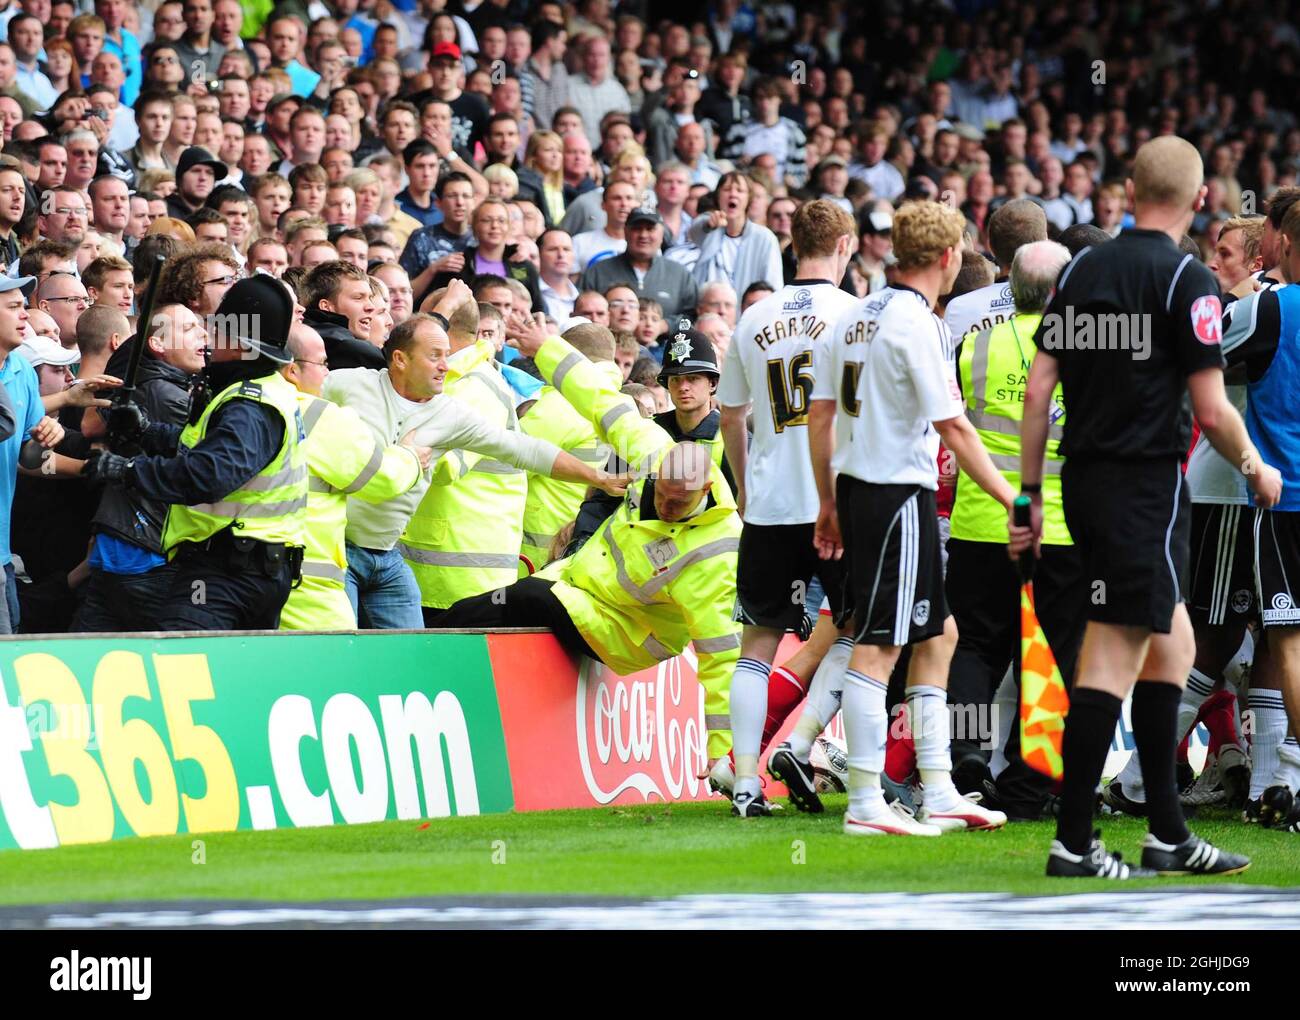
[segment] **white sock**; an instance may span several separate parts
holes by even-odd
[[[1287,734],[1288,724],[1281,690],[1251,688],[1246,696],[1249,715],[1249,726],[1243,726],[1243,733],[1249,733],[1249,741],[1252,770],[1249,799],[1258,799],[1271,783],[1278,766],[1279,749]]]
[[[757,796],[762,788],[757,774],[762,732],[766,718],[768,679],[772,665],[750,657],[742,657],[736,661],[730,692],[730,710],[736,777],[735,792]]]
[[[1279,747],[1278,756],[1278,764],[1275,770],[1271,785],[1286,785],[1293,793],[1300,791],[1300,744],[1295,736],[1288,736]]]
[[[835,641],[818,666],[809,689],[800,718],[789,740],[793,754],[802,761],[807,761],[813,743],[840,709],[845,675],[854,645],[852,638],[842,637]]]
[[[843,719],[846,737],[849,772],[849,810],[855,817],[866,818],[884,809],[884,801],[879,778],[884,768],[888,717],[886,709],[887,684],[851,669],[846,672],[843,690]]]
[[[989,765],[991,773],[995,779],[1009,765],[1005,752],[1005,745],[1010,733],[1010,727],[1019,725],[1018,689],[1015,680],[1013,669],[1009,668],[995,694],[993,701],[994,718],[996,727]]]
[[[1179,741],[1194,727],[1196,717],[1205,701],[1214,692],[1215,684],[1214,679],[1192,667],[1181,696],[1177,719]]]
[[[946,689],[931,685],[915,685],[907,688],[905,692],[909,726],[912,734],[918,769],[924,789],[924,798],[930,807],[944,808],[961,799],[951,781],[950,722]]]

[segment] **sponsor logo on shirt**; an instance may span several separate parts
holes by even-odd
[[[783,303],[783,310],[788,311],[795,311],[804,310],[810,308],[812,304],[812,296],[810,291],[806,288],[801,288],[793,294],[791,300]]]

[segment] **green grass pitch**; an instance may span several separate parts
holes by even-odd
[[[1053,825],[1048,822],[1012,825],[1000,832],[951,834],[938,838],[849,838],[839,832],[843,797],[828,797],[825,815],[805,816],[788,809],[772,819],[732,819],[725,803],[650,805],[372,824],[359,826],[136,839],[107,844],[0,853],[0,901],[6,904],[186,899],[330,900],[428,896],[513,894],[653,897],[707,893],[1003,891],[1018,894],[1052,894],[1172,885],[1174,880],[1134,883],[1047,880],[1042,874]],[[1225,880],[1193,879],[1184,884],[1248,883],[1273,886],[1300,886],[1300,837],[1242,825],[1228,813],[1202,810],[1193,830],[1225,847],[1252,855],[1254,864],[1248,872]],[[1108,816],[1099,820],[1107,846],[1135,861],[1145,826],[1140,820]]]

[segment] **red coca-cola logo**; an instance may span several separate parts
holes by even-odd
[[[694,676],[695,656],[689,652],[659,664],[657,668],[624,677],[593,661],[584,660],[579,670],[575,704],[576,737],[581,768],[588,793],[597,804],[611,803],[628,791],[645,800],[698,799],[708,794],[707,782],[698,778],[705,765],[707,740],[704,718],[704,695]]]

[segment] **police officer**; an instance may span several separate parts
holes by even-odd
[[[273,278],[259,275],[236,283],[223,298],[213,322],[211,359],[204,372],[211,398],[194,401],[186,427],[145,422],[138,440],[148,455],[129,458],[105,452],[87,461],[84,473],[91,480],[119,482],[170,505],[163,530],[162,549],[175,569],[156,624],[159,630],[274,629],[300,569],[304,547],[308,481],[303,445],[304,432],[295,389],[276,369],[292,360],[285,343],[293,320],[293,303],[285,287]],[[109,410],[110,433],[122,423],[145,418],[137,407]]]
[[[577,516],[586,492],[584,487],[538,474],[530,474],[524,514],[522,555],[532,571],[540,570],[552,559],[551,547],[558,533]],[[550,441],[587,463],[604,464],[609,453],[591,423],[577,412],[556,387],[548,385],[542,388],[534,405],[521,420],[521,430],[532,436]],[[563,334],[565,340],[588,359],[611,385],[621,385],[621,372],[614,360],[614,337],[607,328],[593,323],[584,323],[572,327]]]
[[[415,444],[413,432],[387,447],[381,445],[354,410],[319,397],[328,372],[324,342],[317,330],[301,323],[293,325],[288,346],[292,361],[281,368],[281,374],[296,387],[304,424],[306,461],[310,475],[306,530],[306,541],[301,584],[292,591],[279,620],[281,630],[323,630],[356,629],[358,620],[346,593],[345,530],[349,495],[377,504],[414,488],[431,461],[431,449]]]
[[[521,467],[470,451],[457,450],[440,457],[433,480],[407,524],[398,546],[419,588],[424,625],[431,626],[438,615],[460,599],[508,586],[517,578],[529,476]],[[478,305],[469,293],[447,313],[447,333],[451,351],[443,393],[493,426],[517,434],[521,431],[513,391],[504,377],[488,342],[477,343]],[[440,304],[445,293],[436,290],[429,300]]]
[[[1008,667],[1018,660],[1020,635],[1019,580],[1006,552],[1007,522],[1005,508],[986,493],[963,471],[959,476],[951,523],[945,591],[958,627],[958,641],[949,670],[949,703],[986,710]],[[957,368],[967,415],[993,462],[1012,486],[1019,486],[1020,448],[1019,432],[1025,382],[1035,351],[1032,340],[1057,277],[1070,258],[1067,248],[1046,240],[1022,245],[1013,258],[1009,285],[1016,311],[1008,320],[967,335],[958,351]],[[1043,477],[1044,527],[1042,557],[1035,574],[1038,613],[1066,683],[1070,683],[1085,613],[1082,601],[1085,589],[1061,502],[1059,439],[1064,417],[1058,388]],[[952,735],[953,782],[961,793],[981,792],[987,802],[1015,818],[1037,819],[1046,803],[1051,780],[1024,764],[1019,752],[1019,725],[1012,725],[1006,737],[1007,766],[994,780],[986,763],[983,727],[971,725],[981,714],[958,710],[956,718],[967,722]]]
[[[697,442],[708,448],[713,460],[721,469],[733,493],[736,487],[730,467],[726,461],[723,440],[720,429],[721,415],[712,406],[712,397],[717,388],[720,373],[712,343],[706,336],[689,326],[688,320],[680,320],[676,331],[669,336],[665,344],[663,366],[658,382],[668,390],[674,409],[657,414],[653,420],[678,442]]]

